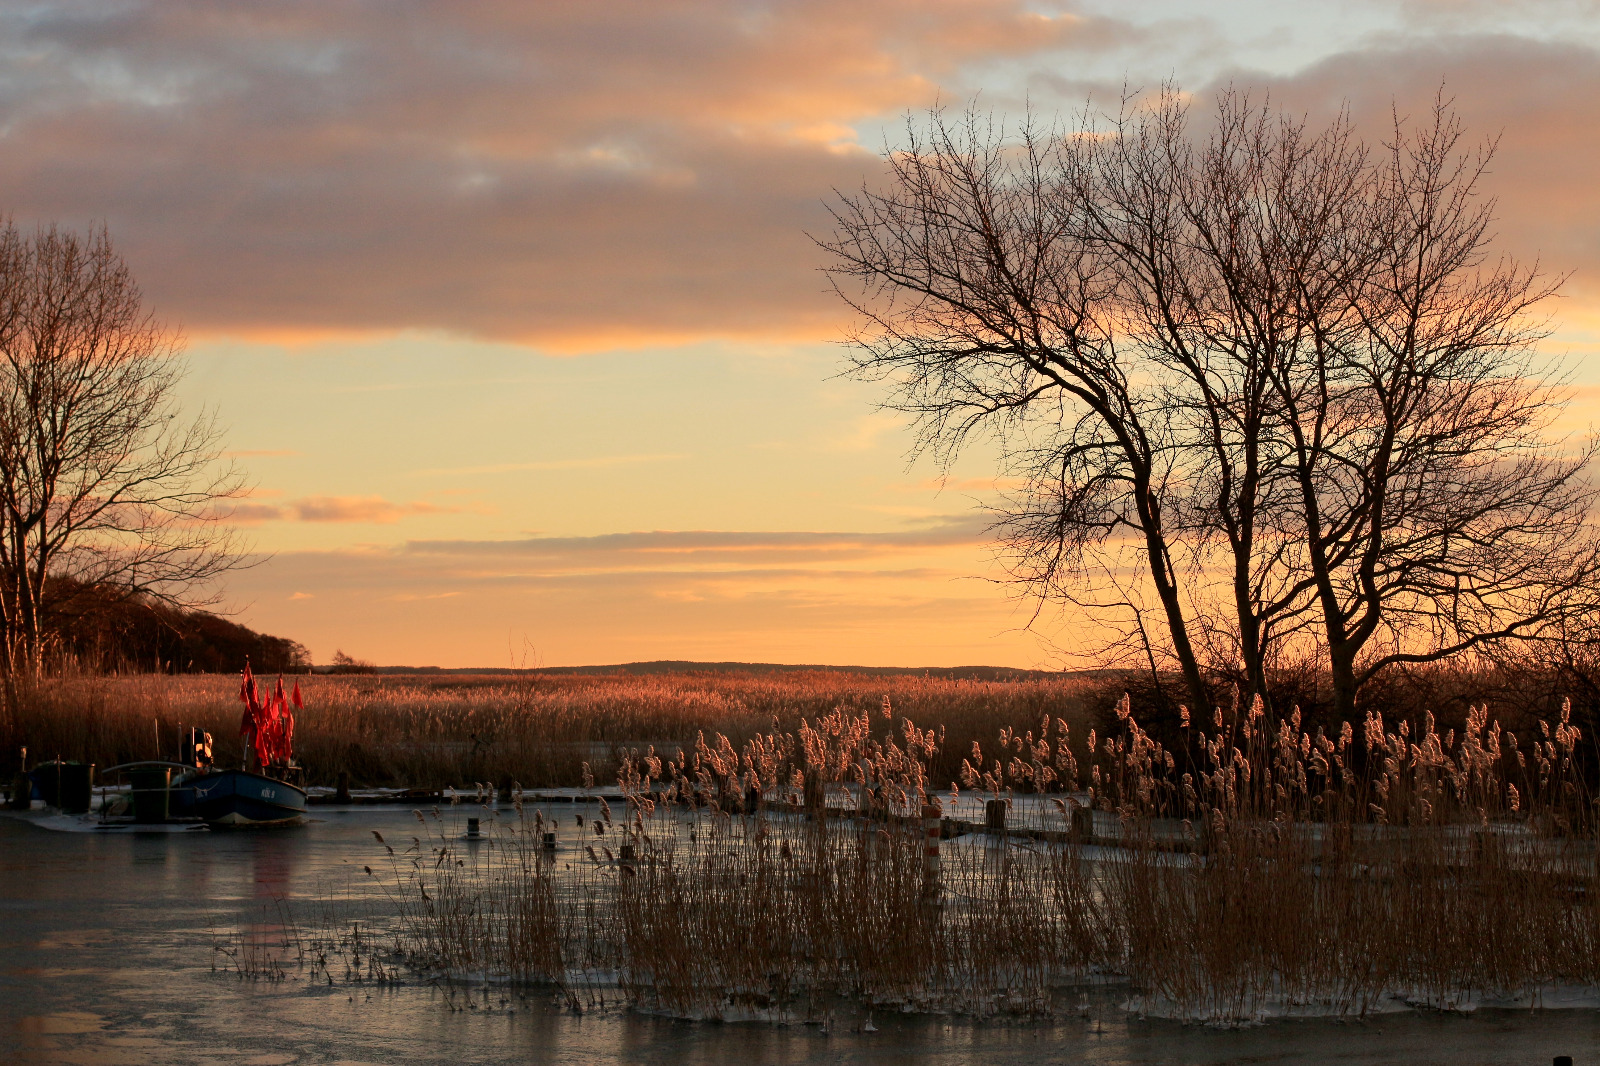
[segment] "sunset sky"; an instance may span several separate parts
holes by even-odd
[[[307,3],[79,2],[0,3],[0,210],[21,225],[106,223],[158,314],[187,337],[186,403],[218,410],[254,490],[239,512],[266,561],[227,580],[227,601],[246,625],[302,641],[322,663],[337,649],[379,662],[451,666],[564,665],[666,658],[886,665],[1061,665],[1053,645],[1074,646],[1071,619],[1031,619],[993,580],[982,506],[993,495],[991,458],[975,451],[942,484],[932,465],[908,465],[904,420],[874,409],[882,386],[839,377],[847,313],[818,271],[830,192],[872,182],[908,111],[973,101],[1001,116],[1062,113],[1170,78],[1202,100],[1229,81],[1324,118],[1343,101],[1375,137],[1392,101],[1414,111],[1443,84],[1476,135],[1501,138],[1489,189],[1500,197],[1501,246],[1573,277],[1553,312],[1582,406],[1600,378],[1600,2],[1032,2],[973,0]]]

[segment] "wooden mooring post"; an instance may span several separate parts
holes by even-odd
[[[803,790],[804,806],[809,816],[815,820],[821,820],[826,815],[826,786],[820,773],[815,770],[808,770],[805,775]]]
[[[1008,804],[1006,800],[1000,799],[992,799],[985,802],[985,830],[991,833],[1003,833],[1006,829],[1007,812]]]
[[[1093,843],[1095,838],[1094,823],[1094,812],[1091,807],[1075,803],[1070,806],[1070,831],[1072,840],[1077,843],[1084,844]]]

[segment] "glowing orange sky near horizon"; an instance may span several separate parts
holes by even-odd
[[[1567,356],[1578,389],[1568,423],[1588,426],[1600,341],[1600,112],[1600,23],[1566,4],[1429,0],[1308,5],[1154,0],[1140,5],[972,0],[542,4],[503,2],[410,8],[403,14],[319,0],[219,11],[197,0],[100,7],[62,1],[0,13],[0,208],[22,224],[106,222],[159,313],[189,336],[188,404],[217,408],[257,489],[240,511],[265,560],[228,580],[227,598],[246,624],[306,642],[319,662],[339,650],[385,663],[455,666],[683,659],[898,665],[1054,665],[1080,639],[1071,618],[1032,618],[994,579],[980,506],[994,497],[992,457],[978,449],[941,482],[926,464],[908,467],[905,420],[875,410],[882,387],[838,377],[846,312],[817,273],[829,191],[870,181],[907,111],[978,97],[999,116],[1065,111],[1170,77],[1198,95],[1233,81],[1320,116],[1345,101],[1367,127],[1446,88],[1475,132],[1501,138],[1494,173],[1503,247],[1572,275],[1552,351]]]

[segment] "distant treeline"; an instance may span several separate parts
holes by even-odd
[[[741,662],[705,662],[670,660],[566,667],[477,667],[445,668],[434,666],[380,666],[361,670],[339,669],[337,656],[335,668],[318,668],[337,673],[505,675],[596,676],[645,676],[665,674],[747,674],[827,672],[868,676],[920,676],[949,680],[1014,681],[1059,678],[1066,672],[990,666],[928,667],[889,667],[842,665],[751,663]],[[1078,670],[1070,673],[1083,677],[1114,676],[1127,672],[1122,670]]]
[[[54,590],[54,601],[59,605],[52,621],[53,652],[62,660],[95,672],[226,673],[241,671],[247,659],[259,673],[309,672],[311,660],[308,650],[296,641],[260,633],[204,610],[171,606],[151,597],[113,587],[75,585]]]

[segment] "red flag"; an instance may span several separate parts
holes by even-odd
[[[272,700],[272,720],[271,743],[273,763],[282,764],[287,762],[287,736],[290,714],[287,697],[282,680],[279,674]]]
[[[292,745],[295,723],[294,714],[286,710],[285,716],[284,747],[285,763],[292,755]],[[304,705],[299,686],[297,680],[294,684],[291,700],[293,707],[299,710],[304,710]]]
[[[255,685],[254,678],[247,658],[241,677],[241,688],[239,694],[240,701],[245,704],[245,711],[241,719],[240,736],[247,736],[256,726],[255,703],[254,699]]]
[[[271,734],[272,728],[270,706],[260,698],[259,691],[252,685],[250,705],[253,722],[253,747],[259,769],[270,765],[272,755],[271,744]]]
[[[247,659],[241,678],[240,700],[246,705],[241,721],[240,736],[249,738],[246,745],[254,753],[258,766],[265,767],[272,762],[275,753],[273,719],[273,710],[268,699],[264,699]]]
[[[281,674],[278,678],[273,692],[263,693],[247,661],[241,677],[240,700],[246,705],[241,721],[240,736],[248,737],[247,748],[252,751],[259,768],[287,764],[291,758],[294,720],[290,706],[303,709],[303,700],[296,680],[292,697],[286,694]]]

